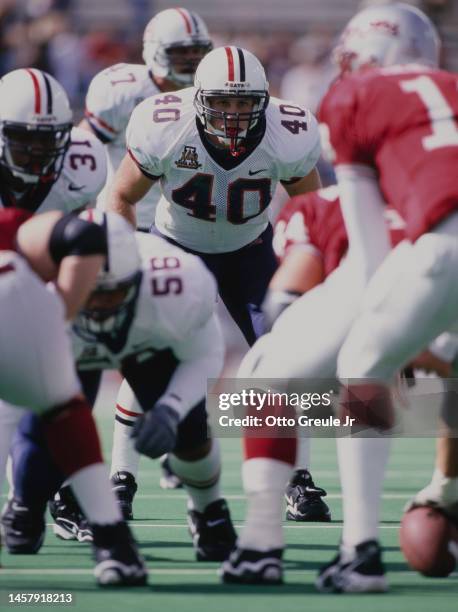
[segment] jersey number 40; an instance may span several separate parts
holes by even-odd
[[[242,224],[259,215],[267,208],[271,200],[271,180],[266,178],[254,179],[239,178],[228,185],[227,196],[227,220],[234,225]],[[197,173],[182,186],[172,191],[172,198],[175,203],[189,209],[189,215],[202,220],[211,221],[216,221],[216,207],[212,202],[212,196],[214,175],[205,173]],[[244,197],[246,192],[257,192],[259,196],[259,210],[254,214],[244,216]]]

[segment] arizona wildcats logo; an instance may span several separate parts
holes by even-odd
[[[203,166],[198,162],[198,154],[196,150],[196,147],[185,145],[184,149],[179,160],[176,160],[175,163],[178,168],[193,169],[197,169]]]

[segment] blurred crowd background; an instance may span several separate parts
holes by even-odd
[[[229,43],[249,49],[257,55],[267,70],[272,95],[294,100],[314,111],[335,73],[330,58],[330,52],[341,29],[357,10],[366,5],[387,3],[391,0],[110,0],[0,0],[0,76],[15,68],[32,66],[48,71],[62,83],[70,97],[77,124],[83,113],[85,95],[91,78],[103,68],[118,62],[141,63],[142,37],[146,23],[157,11],[177,6],[197,11],[206,21],[216,47]],[[444,42],[442,64],[449,70],[458,71],[458,0],[403,0],[424,9],[436,24]],[[244,340],[221,306],[227,347],[226,376],[233,375],[246,348]],[[334,182],[332,167],[320,159],[319,168],[324,186]],[[273,219],[286,199],[286,192],[279,187],[270,208]]]
[[[272,94],[296,100],[314,110],[333,76],[330,52],[337,34],[348,19],[362,6],[386,2],[386,0],[255,0],[180,0],[170,2],[166,0],[0,0],[0,75],[18,67],[33,66],[49,71],[61,82],[69,94],[77,120],[82,113],[85,93],[92,77],[102,68],[118,62],[141,62],[142,33],[147,22],[157,11],[182,4],[186,8],[198,11],[206,21],[217,46],[228,43],[239,45],[251,50],[261,59],[267,70]],[[443,66],[450,70],[458,71],[458,0],[406,0],[425,10],[437,25],[444,41]]]

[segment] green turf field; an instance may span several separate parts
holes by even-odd
[[[76,601],[73,606],[47,605],[51,608],[84,611],[122,612],[165,611],[222,612],[237,610],[255,612],[269,610],[281,612],[305,610],[316,612],[353,611],[361,609],[365,612],[411,612],[451,611],[457,609],[458,574],[444,580],[422,578],[408,569],[398,549],[398,525],[402,507],[409,496],[428,481],[432,470],[434,445],[433,440],[395,440],[385,488],[381,534],[392,591],[382,595],[349,596],[321,595],[315,592],[313,582],[317,569],[333,555],[340,535],[341,506],[336,469],[335,449],[332,440],[315,440],[312,447],[312,469],[315,482],[327,489],[334,522],[326,525],[313,524],[303,525],[287,523],[286,583],[282,588],[230,587],[219,584],[216,572],[218,564],[196,563],[185,523],[185,497],[182,491],[163,492],[158,485],[158,471],[154,461],[142,460],[133,527],[150,570],[150,586],[135,590],[102,591],[95,586],[88,545],[62,542],[56,539],[49,528],[44,546],[37,556],[12,556],[3,551],[0,575],[0,609],[8,610],[33,606],[7,605],[6,594],[11,591],[30,592],[70,592]],[[223,485],[236,525],[240,527],[244,514],[244,504],[240,480],[240,440],[223,440]],[[103,434],[105,450],[109,450],[112,425],[111,407],[96,411]]]

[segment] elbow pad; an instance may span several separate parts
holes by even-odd
[[[108,255],[107,239],[105,230],[101,225],[84,220],[72,213],[70,213],[60,218],[53,228],[50,239],[49,246],[49,250],[51,257],[57,265],[67,256],[74,255],[80,256],[99,255]]]

